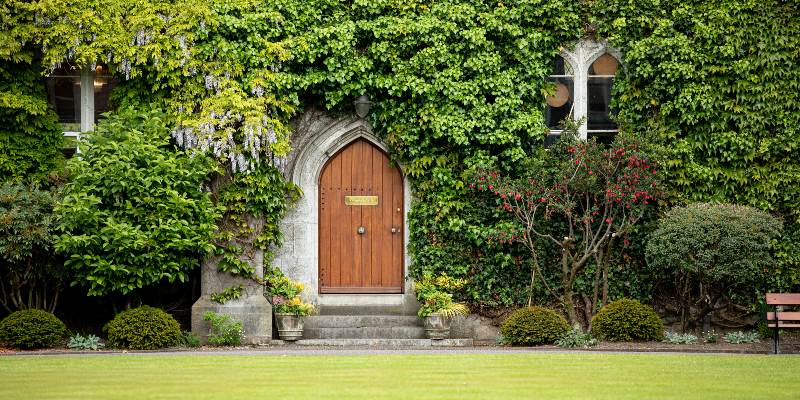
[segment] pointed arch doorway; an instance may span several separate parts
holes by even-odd
[[[364,138],[358,138],[341,149],[326,162],[320,175],[319,184],[319,294],[376,293],[403,293],[404,195],[403,179],[399,169],[391,165],[389,158],[382,150]]]

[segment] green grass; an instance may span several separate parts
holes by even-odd
[[[0,356],[0,399],[245,399],[374,399],[381,398],[436,399],[487,398],[498,399],[525,398],[573,398],[642,399],[663,398],[734,399],[739,398],[796,399],[800,390],[800,357],[701,355],[633,355],[582,353],[381,355],[361,356],[327,355],[185,355],[47,356]]]

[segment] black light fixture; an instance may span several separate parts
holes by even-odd
[[[372,103],[367,95],[362,95],[353,102],[355,109],[356,114],[361,118],[365,118],[369,113]]]

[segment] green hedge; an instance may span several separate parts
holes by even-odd
[[[62,321],[52,314],[43,310],[29,309],[14,312],[5,318],[0,322],[0,341],[13,348],[26,349],[46,348],[58,346],[63,342],[66,332],[66,326]]]
[[[119,314],[111,321],[107,325],[108,342],[111,347],[135,349],[156,349],[178,345],[181,335],[180,325],[172,316],[160,309],[147,306],[142,306],[137,308],[125,311]]]
[[[537,306],[532,307],[528,307],[517,310],[508,317],[501,326],[501,333],[504,341],[510,344],[526,346],[553,343],[565,334],[570,330],[569,325],[565,319],[553,310],[548,308]]]
[[[662,340],[664,333],[663,322],[651,307],[631,299],[620,299],[602,307],[592,319],[592,335],[600,339],[612,341],[653,341]]]

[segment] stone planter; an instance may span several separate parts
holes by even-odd
[[[434,314],[424,317],[424,330],[427,338],[435,340],[439,340],[448,338],[450,334],[450,318],[439,314]]]
[[[276,313],[275,315],[277,328],[280,339],[286,341],[295,341],[302,338],[303,330],[303,317],[292,314],[284,314]]]

